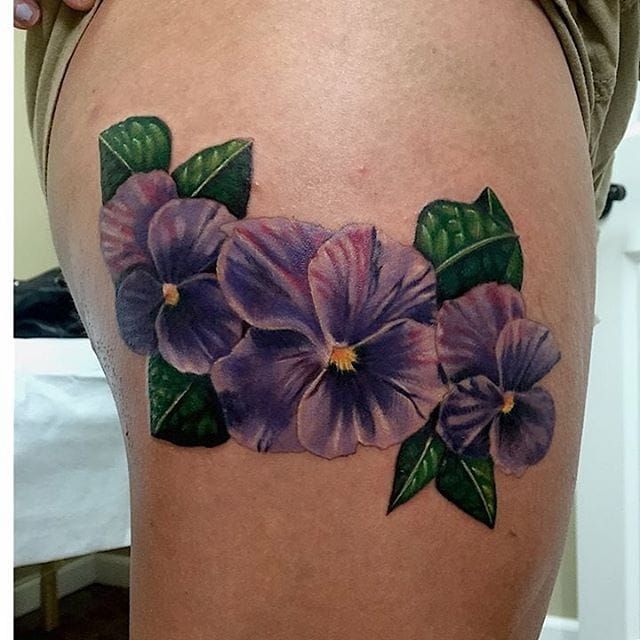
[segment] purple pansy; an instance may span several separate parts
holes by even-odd
[[[309,451],[326,459],[353,453],[359,443],[384,448],[400,442],[420,428],[445,391],[438,372],[435,344],[435,274],[431,265],[416,250],[386,238],[371,225],[348,225],[333,234],[320,226],[279,218],[246,220],[238,223],[222,249],[218,265],[222,289],[233,309],[251,328],[230,354],[214,363],[211,376],[225,412],[229,432],[240,444],[261,451]]]
[[[443,402],[437,429],[445,442],[456,453],[478,457],[491,456],[504,471],[520,475],[527,467],[540,461],[548,451],[554,430],[555,414],[553,399],[546,390],[536,385],[560,359],[559,351],[549,329],[538,323],[524,318],[524,305],[521,294],[511,286],[491,283],[477,286],[457,299],[446,301],[438,312],[437,349],[441,364],[453,387]]]
[[[133,174],[119,187],[114,197],[102,207],[100,221],[101,246],[107,267],[116,286],[116,314],[121,335],[128,346],[138,354],[150,354],[158,350],[165,360],[181,371],[200,374],[208,374],[213,361],[228,353],[241,337],[242,323],[226,302],[215,274],[216,263],[222,242],[226,236],[220,226],[236,220],[220,203],[206,199],[182,199],[177,197],[175,183],[165,171]]]

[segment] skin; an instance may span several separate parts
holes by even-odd
[[[14,27],[21,29],[29,29],[36,25],[40,21],[41,15],[41,8],[39,3],[35,0],[14,0]],[[80,11],[89,11],[94,5],[96,0],[63,0],[66,5],[73,9]]]
[[[535,640],[542,622],[562,551],[575,479],[593,316],[594,215],[589,157],[571,78],[553,31],[535,2],[516,0],[411,0],[404,2],[322,0],[295,6],[282,0],[161,3],[150,0],[112,0],[101,7],[71,62],[59,100],[51,141],[48,192],[53,232],[61,263],[116,398],[128,447],[133,519],[131,640],[172,639],[427,639]],[[347,222],[373,222],[395,239],[410,244],[419,208],[438,197],[472,201],[487,184],[497,191],[521,236],[526,260],[524,292],[529,316],[551,327],[564,356],[543,384],[556,397],[556,434],[549,455],[520,479],[497,472],[499,507],[497,527],[492,532],[452,507],[430,487],[388,517],[384,517],[397,450],[361,449],[355,456],[328,461],[306,454],[262,455],[230,443],[216,450],[184,450],[149,438],[144,359],[128,351],[117,334],[112,287],[98,245],[99,176],[97,135],[111,124],[133,114],[157,114],[173,131],[174,166],[205,146],[245,134],[255,138],[255,174],[249,216],[293,216],[334,228]]]

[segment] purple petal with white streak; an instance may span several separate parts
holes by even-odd
[[[383,448],[399,443],[424,425],[426,418],[441,399],[444,389],[439,379],[434,344],[434,328],[410,320],[406,320],[390,325],[357,348],[358,359],[354,371],[340,372],[331,367],[311,386],[301,401],[298,416],[298,435],[303,446],[314,454],[327,458],[353,454],[358,443]]]
[[[184,279],[199,273],[214,271],[221,245],[226,236],[220,226],[236,220],[224,206],[212,200],[200,199],[176,199],[169,202],[157,211],[151,220],[149,227],[148,245],[161,280],[167,283],[180,284]]]
[[[117,288],[116,293],[116,316],[121,336],[129,348],[136,353],[145,355],[153,352],[157,346],[157,342],[154,323],[163,302],[162,285],[147,269],[140,268],[132,271],[124,278]]]
[[[392,386],[400,393],[411,399],[417,410],[424,418],[428,417],[447,391],[438,372],[438,360],[435,345],[435,328],[409,319],[389,324],[356,347],[359,360],[359,370],[365,370],[380,383]]]
[[[503,395],[499,388],[485,376],[477,376],[465,380],[455,385],[442,404],[438,423],[436,429],[449,448],[456,453],[473,457],[486,457],[489,453],[489,442],[487,438],[487,431],[498,414],[503,404]]]
[[[515,394],[514,408],[507,414],[501,414],[491,430],[491,451],[493,459],[505,472],[522,475],[526,468],[539,462],[548,452],[553,435],[555,422],[555,409],[553,399],[547,391],[538,386],[529,391]]]
[[[511,286],[489,283],[477,286],[458,298],[444,302],[437,316],[437,348],[441,363],[445,372],[450,379],[455,382],[477,375],[486,375],[496,384],[499,380],[498,368],[495,350],[500,332],[509,321],[524,317],[524,305],[521,294]]]
[[[355,224],[344,227],[323,243],[309,265],[309,282],[322,329],[328,341],[340,344],[354,344],[375,333],[386,324],[401,319],[410,319],[425,323],[433,323],[436,307],[436,281],[434,268],[418,251],[387,238],[370,225]]]
[[[217,361],[212,368],[212,380],[221,402],[230,435],[242,445],[257,451],[282,452],[298,452],[304,450],[298,441],[296,414],[299,402],[305,390],[321,373],[323,366],[323,358],[316,349],[303,335],[289,331],[266,331],[250,329],[231,354]]]
[[[170,175],[163,171],[154,171],[147,173],[136,173],[126,180],[118,189],[112,199],[101,208],[100,217],[100,242],[104,260],[115,283],[125,271],[136,265],[151,265],[151,260],[147,245],[148,226],[153,214],[166,203],[177,196],[176,186]]]
[[[176,306],[164,305],[161,310],[156,323],[159,350],[164,359],[177,369],[183,372],[199,374],[208,374],[214,361],[230,352],[241,337],[242,325],[240,320],[227,304],[214,275],[201,274],[183,282],[178,288],[179,300]]]
[[[310,260],[324,241],[330,236],[330,232],[319,226],[281,218],[262,218],[242,221],[234,226],[230,237],[221,250],[218,267],[222,288],[230,303],[239,315],[251,325],[264,329],[287,329],[299,331],[316,341],[320,340],[320,332],[309,285],[307,271]]]
[[[544,377],[560,359],[560,353],[556,343],[549,329],[542,324],[526,319],[517,319],[506,324],[499,337],[496,350],[499,370],[501,387],[506,390],[525,391],[529,389]]]

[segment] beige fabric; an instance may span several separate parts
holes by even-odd
[[[608,191],[613,155],[626,127],[635,98],[640,64],[640,0],[539,0],[556,32],[564,51],[572,75],[582,114],[592,162],[596,212],[602,212]],[[29,118],[42,185],[46,190],[46,168],[50,130],[60,87],[73,52],[100,3],[88,15],[73,11],[59,0],[42,0],[44,20],[27,36],[26,81]]]
[[[640,0],[539,0],[553,26],[562,45],[569,65],[580,104],[591,157],[596,210],[599,214],[603,211],[609,186],[614,152],[624,133],[632,110],[636,94],[640,64]]]
[[[39,0],[42,10],[42,21],[27,33],[25,68],[25,81],[28,117],[41,184],[46,195],[46,170],[50,131],[59,92],[67,67],[76,47],[100,4],[100,0],[89,14],[72,10],[60,0]]]

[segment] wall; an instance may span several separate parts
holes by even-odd
[[[14,277],[20,279],[29,278],[58,264],[52,243],[45,201],[38,180],[31,144],[24,98],[24,51],[25,33],[16,31],[15,41],[14,143],[14,154],[15,162],[14,185],[15,206],[14,215]]]
[[[45,202],[39,184],[31,146],[24,103],[24,33],[18,32],[15,37],[15,177],[15,243],[14,264],[15,278],[28,278],[56,265],[57,261],[52,243]],[[549,610],[552,615],[574,618],[577,616],[576,591],[576,563],[575,526],[572,519],[569,532],[566,551],[562,561],[559,577],[554,591]]]
[[[560,567],[558,577],[554,589],[549,607],[549,614],[562,617],[571,618],[577,618],[578,613],[577,596],[577,571],[576,548],[576,535],[575,514],[572,513],[568,531],[566,544]]]

